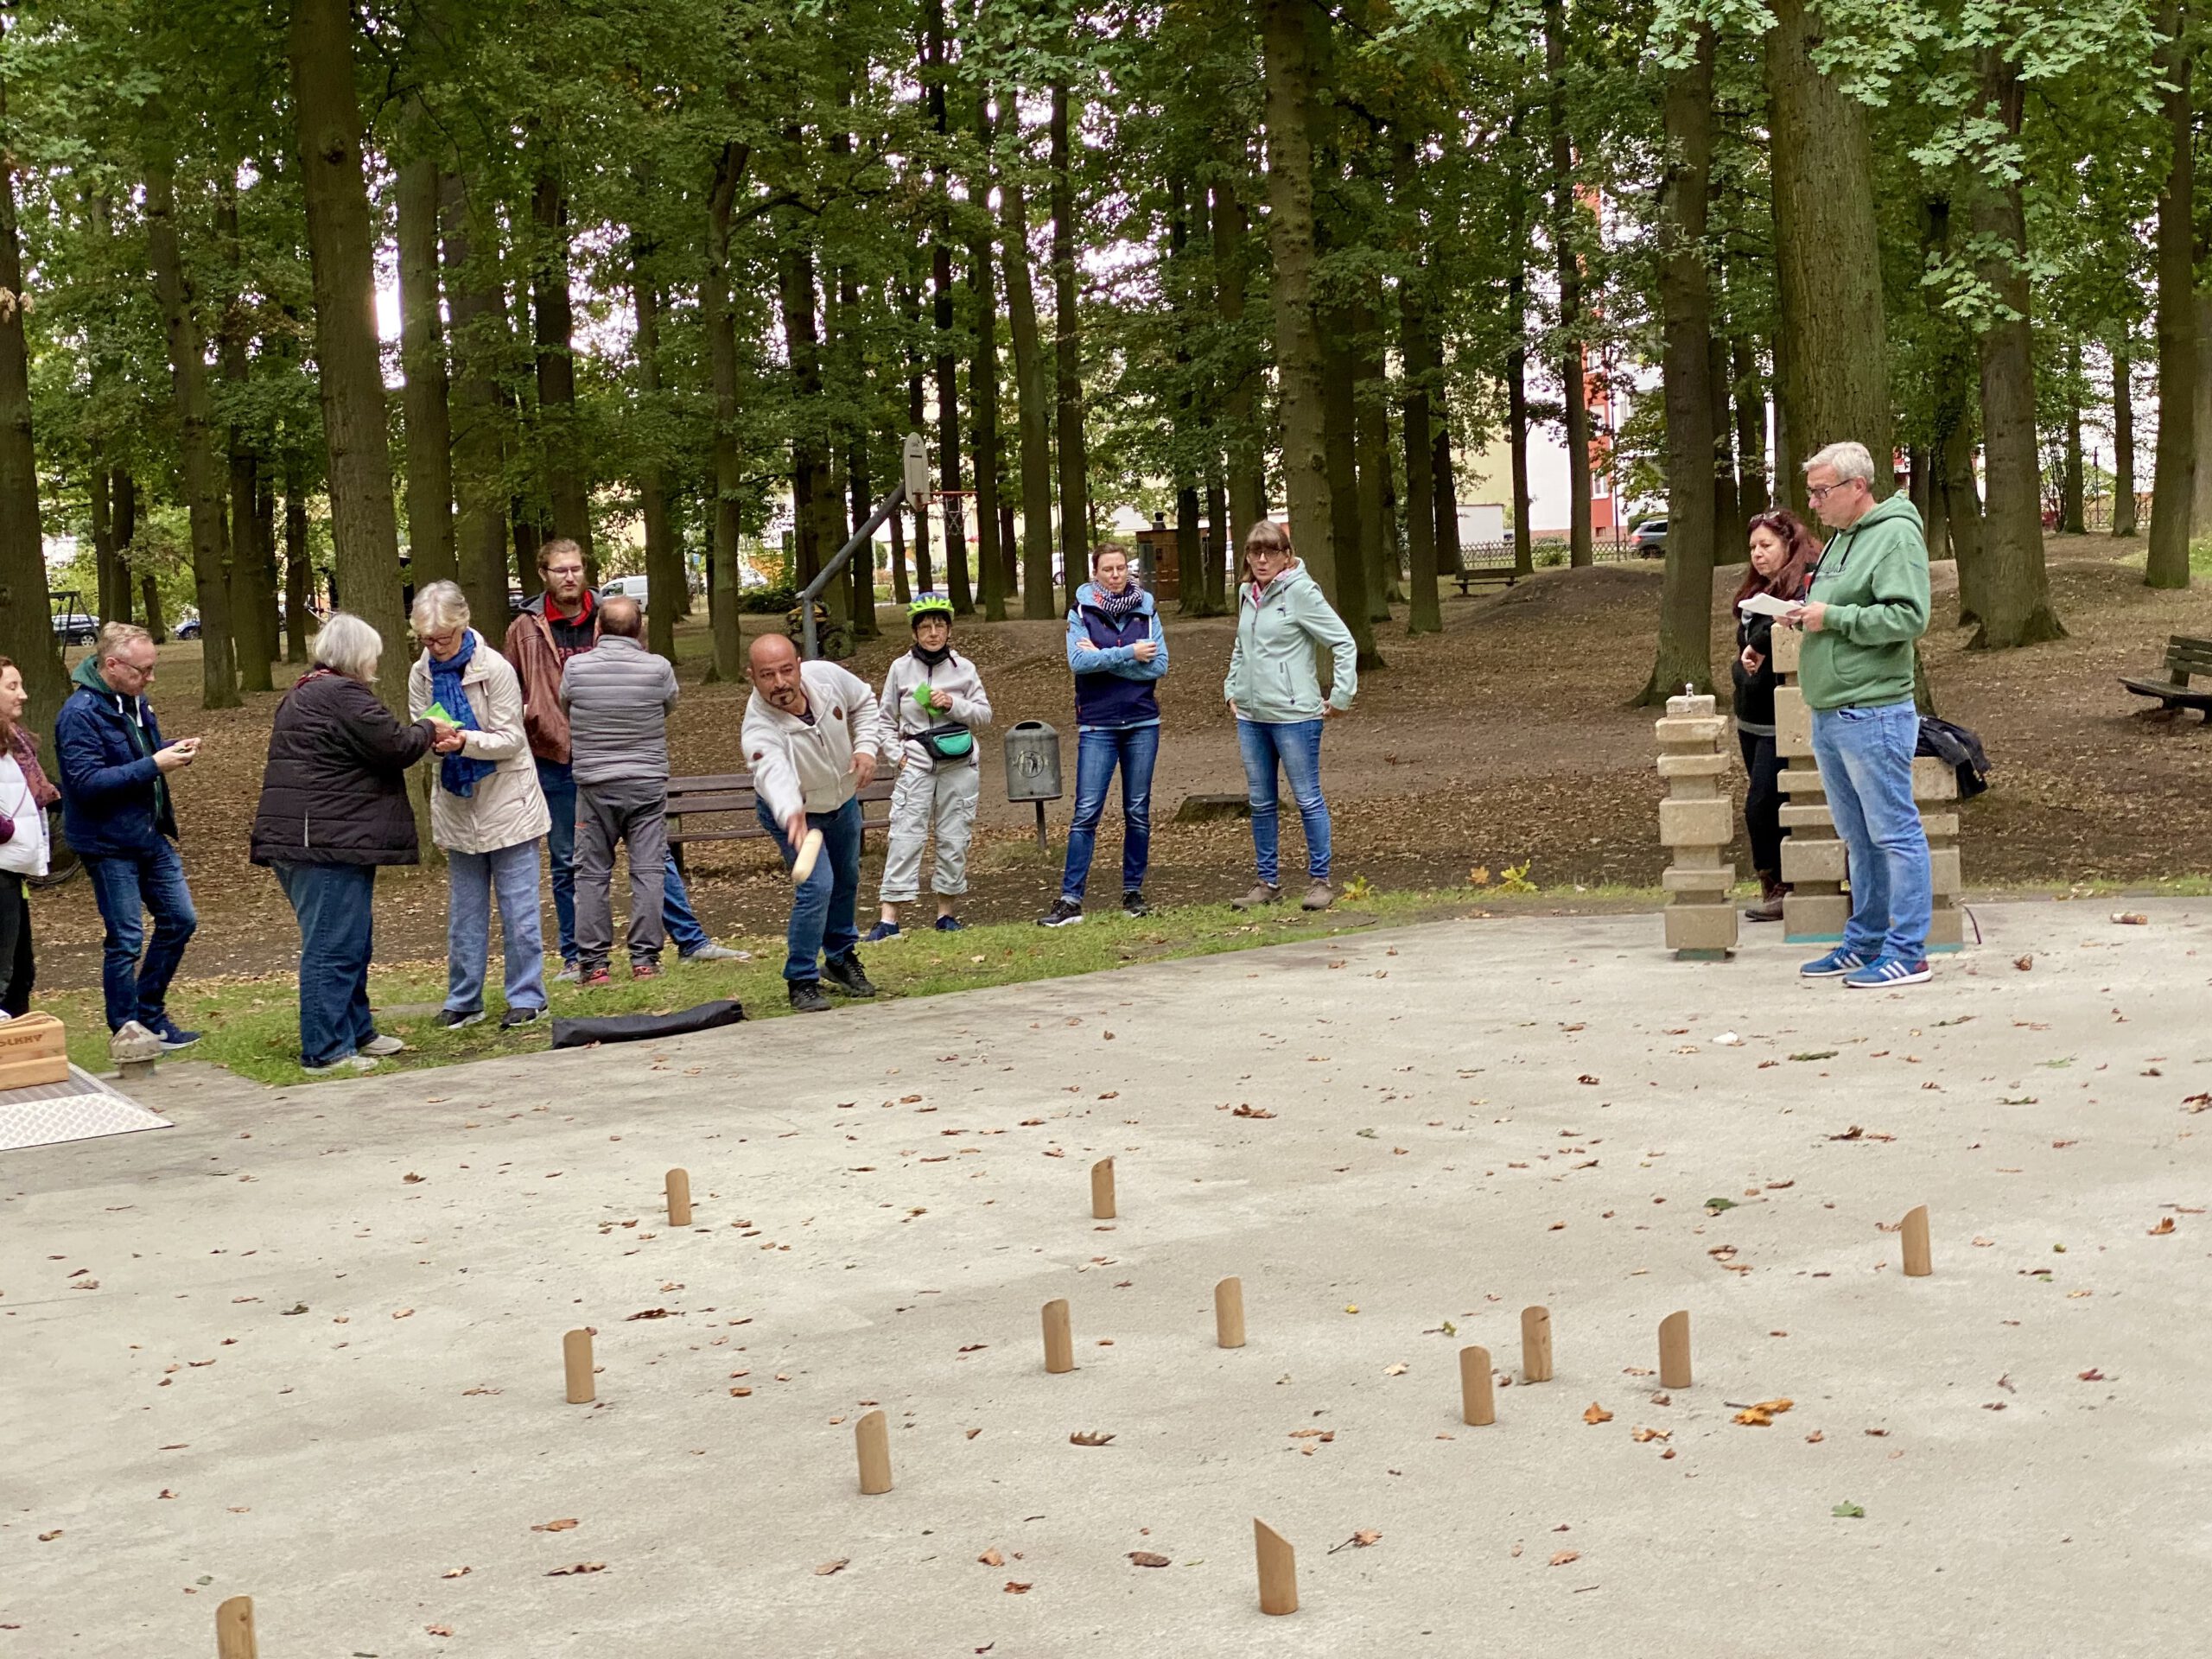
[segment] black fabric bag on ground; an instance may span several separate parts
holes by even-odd
[[[1979,736],[1967,728],[1935,717],[1923,715],[1920,721],[1916,754],[1939,758],[1955,770],[1961,801],[1974,798],[1988,789],[1989,763]]]
[[[556,1050],[599,1044],[665,1039],[734,1025],[746,1018],[741,1004],[733,999],[705,1002],[684,1010],[665,1014],[634,1014],[579,1019],[556,1019],[552,1025],[551,1047]]]

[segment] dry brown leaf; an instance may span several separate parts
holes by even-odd
[[[1094,1431],[1079,1431],[1070,1434],[1070,1444],[1086,1446],[1101,1446],[1109,1444],[1116,1437],[1114,1433]]]
[[[1594,1401],[1583,1413],[1583,1420],[1587,1425],[1595,1426],[1611,1421],[1613,1414]]]
[[[1649,1427],[1639,1427],[1634,1429],[1631,1439],[1637,1443],[1669,1440],[1672,1431],[1662,1431]]]
[[[1821,1443],[1824,1440],[1824,1431],[1816,1430],[1808,1433],[1805,1438],[1807,1443],[1813,1444]]]
[[[2176,1224],[2172,1216],[2160,1217],[2158,1223],[2147,1230],[2148,1235],[2155,1236],[2171,1235],[2176,1230]]]
[[[849,1564],[849,1558],[837,1558],[821,1564],[812,1570],[816,1576],[830,1576],[840,1572]]]
[[[2016,969],[2024,972],[2033,969],[2034,961],[2033,954],[2025,954],[2014,959],[2012,964]]]
[[[992,1567],[1003,1567],[1006,1559],[1001,1551],[995,1547],[992,1547],[980,1554],[976,1559],[979,1563]]]
[[[2128,925],[2147,925],[2149,919],[2145,913],[2133,912],[2113,912],[2111,919],[2114,924]]]
[[[1171,1565],[1170,1558],[1151,1552],[1136,1551],[1128,1553],[1128,1559],[1136,1567],[1152,1568],[1166,1567]]]
[[[419,1173],[410,1172],[403,1176],[404,1184],[420,1184],[427,1179]]]
[[[559,1533],[576,1528],[581,1523],[577,1518],[565,1518],[533,1525],[531,1530],[549,1533]]]
[[[1272,1109],[1253,1107],[1248,1104],[1240,1103],[1233,1110],[1231,1115],[1239,1117],[1256,1119],[1270,1119],[1278,1116]]]
[[[549,1571],[544,1576],[569,1576],[595,1573],[605,1570],[606,1562],[578,1562],[570,1566]]]
[[[1005,1593],[1019,1595],[1027,1593],[1032,1587],[1032,1583],[1009,1580],[1002,1586]]]
[[[1385,1368],[1385,1375],[1393,1376],[1405,1374],[1408,1368],[1405,1363],[1395,1363]]]
[[[433,1637],[449,1637],[454,1634],[451,1626],[441,1624],[434,1624],[424,1626],[425,1633]]]
[[[394,1311],[391,1316],[394,1320],[403,1319],[412,1317],[415,1310],[410,1307]]]
[[[1554,1554],[1548,1561],[1548,1566],[1554,1567],[1569,1564],[1580,1559],[1580,1552],[1573,1550],[1563,1550]]]
[[[43,1542],[51,1541],[63,1535],[63,1529],[59,1529],[38,1535],[38,1541]]]
[[[2099,1369],[2094,1367],[2077,1373],[2077,1380],[2090,1382],[2106,1380],[2104,1373]]]

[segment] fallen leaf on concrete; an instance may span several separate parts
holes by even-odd
[[[1385,1368],[1385,1375],[1393,1376],[1405,1374],[1408,1368],[1404,1363],[1395,1363]]]
[[[394,1311],[391,1317],[395,1320],[403,1319],[412,1317],[415,1310],[410,1307]]]
[[[1758,1402],[1738,1412],[1732,1420],[1739,1425],[1761,1427],[1770,1426],[1775,1416],[1790,1410],[1795,1402],[1785,1398]]]
[[[1232,1116],[1256,1119],[1270,1119],[1278,1116],[1271,1109],[1254,1107],[1241,1103],[1232,1110]]]
[[[1070,1443],[1084,1446],[1101,1446],[1109,1444],[1116,1437],[1114,1433],[1094,1431],[1078,1431],[1069,1435]]]
[[[1009,1580],[1002,1586],[1004,1593],[1020,1595],[1027,1593],[1032,1587],[1032,1583]]]
[[[1573,1550],[1565,1550],[1555,1553],[1550,1559],[1548,1565],[1554,1567],[1569,1564],[1580,1559],[1580,1552]]]
[[[2106,1380],[2105,1375],[2100,1369],[2093,1368],[2077,1373],[2077,1380],[2090,1382]]]
[[[1377,1542],[1382,1535],[1379,1530],[1363,1529],[1357,1531],[1338,1544],[1332,1547],[1327,1553],[1334,1554],[1346,1548],[1367,1548]]]
[[[748,1397],[753,1393],[753,1387],[743,1385],[730,1387],[729,1395],[733,1397]]]
[[[441,1577],[450,1580],[467,1576],[474,1569],[469,1566],[465,1565],[445,1572]]]
[[[606,1566],[606,1562],[578,1562],[568,1567],[549,1571],[544,1576],[569,1576],[594,1573],[603,1571]]]
[[[1826,1051],[1811,1051],[1790,1053],[1787,1058],[1793,1062],[1815,1062],[1836,1058],[1838,1051],[1829,1050]]]
[[[56,1529],[38,1535],[38,1541],[43,1542],[51,1541],[63,1535],[63,1529]]]
[[[99,1287],[99,1281],[96,1278],[73,1279],[65,1287],[73,1290],[97,1290]]]
[[[1583,1413],[1583,1420],[1587,1425],[1595,1426],[1611,1421],[1613,1414],[1594,1401]]]
[[[969,1428],[965,1433],[966,1439],[971,1440],[979,1436],[982,1431],[981,1427]]]
[[[549,1533],[558,1533],[575,1529],[581,1523],[577,1518],[565,1518],[533,1525],[531,1530]]]
[[[1586,1086],[1596,1086],[1599,1084],[1601,1080],[1599,1077],[1588,1074],[1578,1075],[1577,1083]]]
[[[994,1568],[1004,1566],[1005,1558],[1001,1551],[995,1546],[982,1553],[976,1559],[979,1563]]]
[[[626,1317],[626,1323],[640,1320],[664,1319],[672,1316],[671,1311],[663,1307],[654,1307],[635,1313]]]
[[[1863,1138],[1865,1132],[1859,1125],[1852,1125],[1844,1132],[1828,1135],[1827,1138],[1833,1141],[1857,1141]]]
[[[2185,1109],[2192,1115],[2198,1114],[2212,1109],[2212,1093],[2200,1093],[2185,1097],[2182,1103]]]
[[[2146,1230],[2149,1236],[2164,1236],[2172,1234],[2176,1230],[2176,1224],[2172,1217],[2169,1216],[2159,1218],[2158,1222]]]
[[[1810,1433],[1805,1437],[1807,1443],[1813,1444],[1821,1443],[1824,1440],[1824,1432],[1816,1430]]]
[[[1865,1434],[1870,1437],[1878,1438],[1886,1437],[1890,1433],[1889,1429],[1871,1427],[1864,1430]]]
[[[448,1625],[439,1624],[434,1624],[424,1626],[426,1634],[435,1637],[449,1637],[454,1634],[453,1629]]]
[[[2034,958],[2031,953],[2014,958],[2012,964],[2016,969],[2024,972],[2031,970],[2034,964]]]
[[[1668,1441],[1671,1436],[1671,1432],[1646,1427],[1638,1427],[1633,1430],[1632,1438],[1637,1443],[1647,1443],[1654,1441]]]
[[[1832,1516],[1844,1518],[1864,1518],[1866,1512],[1864,1507],[1847,1500],[1833,1506]]]
[[[1136,1567],[1151,1568],[1166,1567],[1171,1565],[1170,1558],[1150,1552],[1136,1551],[1128,1553],[1128,1559]]]
[[[419,1184],[423,1182],[426,1178],[419,1173],[410,1172],[403,1176],[403,1184]]]
[[[2147,925],[2149,918],[2145,913],[2131,912],[2113,912],[2111,918],[2114,924],[2130,925]]]
[[[837,1558],[821,1564],[812,1570],[816,1576],[830,1576],[840,1572],[849,1564],[849,1558]]]

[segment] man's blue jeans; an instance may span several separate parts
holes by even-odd
[[[1278,767],[1287,778],[1301,818],[1307,850],[1309,880],[1320,883],[1329,880],[1332,866],[1332,827],[1319,779],[1322,719],[1280,723],[1262,722],[1239,718],[1236,723],[1240,750],[1247,778],[1258,880],[1269,887],[1278,885],[1279,817]]]
[[[334,1065],[354,1054],[375,1037],[366,986],[372,949],[374,866],[277,863],[273,868],[300,922],[301,944],[298,981],[302,1065],[309,1068]]]
[[[856,797],[832,813],[807,813],[806,824],[823,835],[823,850],[807,882],[795,888],[787,933],[787,958],[783,975],[788,982],[814,982],[821,976],[820,959],[839,960],[852,952],[859,941],[855,911],[859,891],[861,845],[861,809]],[[797,852],[765,800],[756,802],[758,819],[775,840],[788,868],[795,862]]]
[[[112,1032],[134,1019],[157,1033],[165,1027],[167,992],[198,921],[176,845],[162,837],[145,855],[101,855],[83,857],[105,930],[102,977],[107,1020]],[[149,945],[143,917],[149,912],[155,922]]]
[[[1079,732],[1076,800],[1069,834],[1061,897],[1079,905],[1084,893],[1108,790],[1118,765],[1121,772],[1124,823],[1122,890],[1126,893],[1141,890],[1148,866],[1150,795],[1160,728],[1156,724],[1111,728],[1084,728]]]
[[[509,1009],[539,1009],[546,1007],[539,886],[538,843],[533,840],[483,855],[449,850],[448,993],[443,1005],[448,1011],[470,1013],[481,1011],[489,948],[491,905],[495,893],[502,925],[505,1003]]]
[[[1917,709],[1910,700],[1891,704],[1813,711],[1812,746],[1838,836],[1846,842],[1852,906],[1843,946],[1871,962],[1884,957],[1914,964],[1924,960],[1932,907],[1932,877],[1927,839],[1912,798],[1911,769],[1919,730]]]
[[[551,817],[547,841],[560,950],[563,963],[573,967],[578,961],[575,918],[574,875],[577,793],[572,765],[538,759],[534,762]],[[689,957],[710,941],[691,906],[685,885],[672,853],[666,863],[663,917],[667,933],[682,957]]]

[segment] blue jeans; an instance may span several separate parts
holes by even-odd
[[[551,817],[547,841],[560,950],[564,965],[575,966],[579,959],[575,932],[574,870],[577,798],[572,765],[538,759],[534,762]],[[691,906],[682,875],[672,855],[666,862],[663,913],[666,932],[682,957],[689,957],[710,941]]]
[[[197,917],[175,844],[162,837],[146,855],[88,855],[83,858],[105,931],[102,977],[107,1020],[112,1032],[134,1019],[158,1033],[167,1023],[166,996],[187,945],[196,930]],[[148,944],[143,916],[149,912],[154,919],[151,944]]]
[[[856,797],[832,813],[807,813],[807,826],[823,834],[823,849],[808,881],[795,889],[787,933],[787,958],[783,975],[788,982],[814,982],[820,977],[819,958],[840,959],[853,952],[859,940],[855,912],[859,890],[861,844],[861,809]],[[757,801],[758,819],[775,840],[788,868],[795,862],[797,851],[765,801]]]
[[[1085,889],[1107,793],[1118,764],[1122,775],[1124,833],[1122,887],[1124,893],[1141,891],[1148,866],[1150,792],[1160,736],[1160,727],[1156,724],[1110,728],[1086,728],[1079,731],[1076,801],[1069,834],[1061,897],[1079,905]]]
[[[1246,774],[1259,881],[1269,887],[1278,886],[1279,810],[1278,768],[1287,777],[1301,818],[1307,850],[1309,880],[1320,883],[1329,880],[1332,865],[1332,823],[1319,783],[1319,753],[1324,721],[1319,718],[1287,723],[1259,722],[1240,718],[1236,722],[1240,750]]]
[[[443,1006],[448,1011],[468,1013],[481,1011],[489,944],[491,905],[495,893],[502,925],[505,1002],[508,1008],[542,1009],[546,1006],[537,841],[533,840],[485,854],[449,851],[448,992]]]
[[[1843,947],[1871,961],[1884,957],[1916,964],[1924,958],[1932,910],[1932,874],[1926,836],[1912,798],[1911,768],[1918,733],[1918,712],[1911,702],[1813,712],[1812,746],[1837,833],[1846,844],[1852,904]]]
[[[300,929],[299,1006],[302,1065],[311,1068],[334,1064],[354,1054],[376,1036],[366,989],[372,950],[374,866],[277,863],[274,870],[298,918]]]

